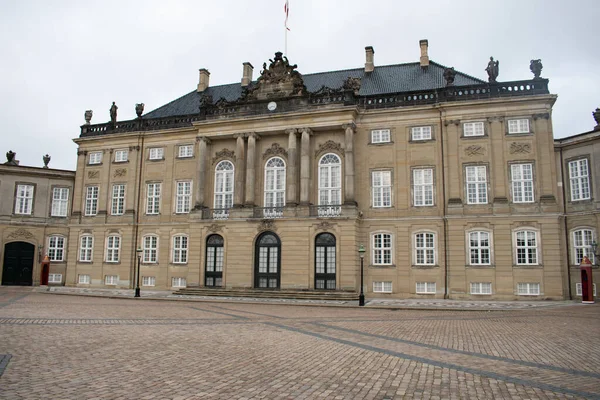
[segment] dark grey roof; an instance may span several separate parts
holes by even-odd
[[[324,86],[334,89],[341,88],[345,80],[349,77],[361,78],[360,96],[366,96],[426,90],[430,90],[445,87],[446,83],[443,74],[446,67],[431,61],[428,69],[422,69],[419,62],[384,66],[377,66],[373,72],[365,73],[364,68],[359,68],[302,75],[306,87],[309,92],[315,92]],[[195,114],[199,112],[201,94],[195,90],[167,104],[144,115],[144,118],[158,118],[174,116]],[[242,88],[240,83],[231,84],[209,87],[205,93],[211,96],[215,102],[222,98],[232,102],[241,96]],[[475,85],[485,83],[485,81],[473,77],[456,70],[455,86]]]

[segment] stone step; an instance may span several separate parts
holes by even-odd
[[[194,288],[184,288],[172,293],[179,295],[188,295],[218,297],[238,297],[282,299],[322,300],[353,301],[358,300],[358,295],[356,292],[342,291],[328,291],[278,290],[264,290],[242,289],[226,289]]]

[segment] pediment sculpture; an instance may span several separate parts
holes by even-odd
[[[267,68],[267,62],[263,63],[263,68],[260,72],[260,76],[254,84],[248,86],[243,92],[242,97],[245,100],[264,100],[274,98],[281,98],[297,96],[302,96],[306,94],[306,88],[303,81],[302,75],[296,70],[297,64],[291,65],[286,57],[280,52],[275,52],[275,59],[269,59],[270,64]]]

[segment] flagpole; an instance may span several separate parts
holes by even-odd
[[[287,41],[288,28],[287,23],[288,18],[289,14],[289,0],[286,0],[284,5],[285,19],[284,25],[285,37],[284,49],[286,57],[288,56]]]
[[[285,50],[284,52],[286,57],[288,56],[287,45],[287,34],[288,30],[284,25],[285,35]]]

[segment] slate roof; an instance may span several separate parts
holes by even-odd
[[[446,67],[431,61],[428,69],[422,69],[419,62],[382,66],[376,66],[373,72],[365,73],[364,68],[360,68],[309,74],[302,75],[306,87],[309,92],[315,92],[324,86],[334,89],[341,88],[345,80],[349,77],[361,78],[361,85],[359,96],[366,96],[426,90],[430,90],[445,87],[446,83],[443,74]],[[199,112],[201,94],[195,90],[144,115],[143,118],[157,118],[195,114]],[[211,96],[215,102],[222,97],[229,101],[237,100],[241,95],[242,91],[241,83],[237,83],[210,87],[204,92]],[[458,71],[456,71],[454,86],[479,85],[487,82]]]

